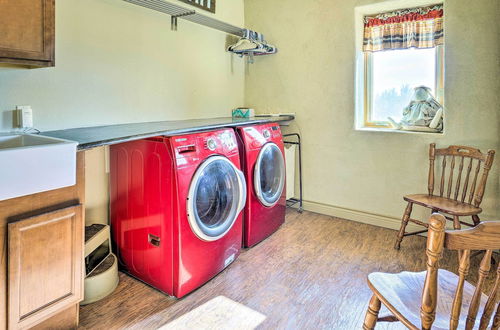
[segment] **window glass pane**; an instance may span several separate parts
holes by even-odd
[[[436,65],[435,47],[430,49],[416,49],[394,50],[375,52],[372,55],[372,102],[371,121],[387,121],[388,116],[398,121],[402,118],[403,109],[407,106],[412,96],[414,87],[423,85],[431,88],[433,96],[435,95],[436,77],[435,71]]]

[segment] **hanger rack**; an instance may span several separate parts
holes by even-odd
[[[205,26],[230,34],[240,37],[244,35],[245,29],[238,27],[204,15],[200,14],[193,9],[186,8],[182,6],[163,0],[122,0],[142,7],[143,7],[170,15],[171,17],[171,26],[172,30],[177,31],[178,18],[182,19]]]

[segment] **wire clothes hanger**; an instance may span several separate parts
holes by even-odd
[[[243,37],[240,38],[237,43],[228,47],[227,51],[237,54],[241,57],[248,56],[248,61],[250,64],[254,63],[254,56],[258,56],[275,54],[279,51],[274,45],[268,44],[265,40],[264,35],[260,33],[246,29],[245,28]]]

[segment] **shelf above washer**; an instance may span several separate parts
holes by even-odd
[[[177,19],[180,18],[195,23],[215,29],[219,31],[234,35],[241,37],[244,35],[244,29],[198,13],[194,9],[190,9],[164,0],[122,0],[142,7],[143,7],[170,15],[172,20],[172,29],[177,30]]]

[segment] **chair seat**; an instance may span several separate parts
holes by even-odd
[[[396,274],[378,273],[373,273],[368,276],[368,283],[373,291],[390,311],[407,326],[421,329],[420,311],[421,301],[426,272],[414,273],[406,272]],[[438,305],[436,309],[436,319],[431,329],[449,329],[449,325],[452,305],[458,281],[458,276],[448,271],[440,269],[438,273]],[[464,286],[462,310],[460,317],[458,329],[464,329],[469,308],[470,303],[476,287],[465,281]],[[488,297],[482,293],[480,306],[476,322],[475,328],[479,327],[480,319]]]
[[[470,204],[457,201],[447,198],[436,196],[431,196],[427,194],[415,194],[404,196],[404,200],[408,202],[412,202],[416,204],[421,205],[425,207],[434,209],[451,215],[464,216],[476,215],[481,213],[482,209],[474,206]]]

